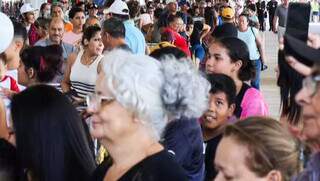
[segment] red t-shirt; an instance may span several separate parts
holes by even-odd
[[[174,45],[180,49],[184,52],[185,52],[188,57],[192,56],[191,55],[191,53],[187,42],[186,39],[177,32],[168,27],[163,31],[168,32],[170,32],[174,39]]]
[[[7,76],[7,74],[0,82],[0,86],[4,88],[10,89],[11,91],[20,92],[19,88],[18,87],[17,83],[11,76]]]

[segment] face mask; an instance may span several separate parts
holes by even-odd
[[[51,18],[50,11],[51,10],[45,10],[43,13],[43,17],[49,19]]]

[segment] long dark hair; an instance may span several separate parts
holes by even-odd
[[[93,155],[90,150],[88,140],[85,134],[84,126],[76,110],[64,95],[54,88],[46,85],[37,85],[28,88],[20,93],[14,96],[12,100],[11,107],[13,126],[16,136],[17,156],[23,168],[27,169],[35,180],[47,181],[88,180],[96,167]]]
[[[284,56],[285,56],[283,51],[279,49],[278,56],[279,76],[277,81],[277,85],[280,87],[281,107],[281,116],[286,116],[289,123],[296,124],[299,122],[301,115],[301,106],[298,105],[295,100],[295,96],[302,87],[302,82],[303,76],[289,66],[285,60]]]
[[[254,78],[256,73],[253,65],[250,59],[249,55],[249,51],[247,45],[241,40],[237,38],[233,37],[225,37],[214,41],[219,44],[223,47],[227,49],[228,53],[229,56],[232,62],[237,62],[235,61],[241,60],[242,61],[242,65],[240,69],[238,74],[238,78],[242,81],[246,81],[250,80]]]
[[[40,46],[37,46],[31,47],[24,49],[20,56],[21,60],[23,63],[25,67],[25,68],[26,73],[29,68],[33,68],[36,74],[37,80],[42,83],[47,83],[52,81],[60,72],[63,61],[63,51],[61,46],[59,45],[52,45],[44,47]]]

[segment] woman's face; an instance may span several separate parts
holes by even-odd
[[[232,77],[234,71],[235,63],[231,62],[231,60],[228,54],[228,53],[227,49],[223,47],[219,44],[217,43],[213,43],[210,47],[209,49],[208,56],[206,63],[206,71],[208,74],[213,73],[221,73],[229,76]]]
[[[24,86],[27,86],[29,83],[29,78],[27,72],[25,71],[25,67],[24,63],[20,60],[20,63],[18,69],[18,84],[20,84]]]
[[[303,138],[306,142],[311,144],[312,147],[314,143],[319,143],[320,141],[320,108],[319,104],[320,100],[320,83],[318,82],[306,81],[310,83],[305,83],[305,84],[297,94],[296,97],[296,101],[301,107],[302,105],[302,112],[303,128],[302,132]]]
[[[52,13],[51,11],[52,15],[52,17],[59,17],[63,18],[63,12],[62,8],[58,7],[60,6],[56,6],[52,9]]]
[[[27,12],[25,16],[26,16],[26,21],[31,24],[33,24],[35,21],[35,17],[33,12]]]
[[[239,23],[238,21],[239,25],[239,28],[243,30],[246,30],[248,27],[248,22],[249,24],[247,17],[245,16],[240,16],[239,19]]]
[[[177,32],[178,32],[183,25],[183,22],[181,18],[175,18],[175,20],[168,25],[172,28],[170,29],[172,29]]]
[[[99,110],[94,110],[94,115],[92,118],[92,125],[90,131],[91,134],[94,138],[101,139],[113,140],[118,139],[127,135],[131,135],[135,131],[136,127],[136,122],[133,114],[123,107],[120,103],[115,100],[111,101],[107,101],[101,100],[100,108],[96,108]],[[99,96],[109,97],[113,97],[105,85],[105,76],[103,72],[98,75],[96,87],[96,94]]]
[[[231,136],[227,137],[223,137],[218,146],[214,162],[215,167],[218,173],[214,181],[267,181],[267,178],[256,177],[258,176],[248,168],[247,163],[247,159],[250,159],[250,154],[247,146],[241,145],[236,139]]]
[[[97,55],[101,55],[104,48],[103,41],[102,43],[101,31],[96,32],[95,34],[90,40],[87,47],[88,47],[88,49],[92,54]]]
[[[205,113],[203,117],[203,121],[202,124],[205,128],[210,129],[215,129],[220,127],[224,125],[232,115],[234,110],[234,104],[233,104],[229,106],[227,98],[225,93],[223,92],[217,92],[213,94],[210,93],[209,108]]]

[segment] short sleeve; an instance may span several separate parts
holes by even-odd
[[[259,32],[257,28],[254,27],[252,28],[255,35],[256,36],[254,37],[259,36]]]
[[[268,107],[264,100],[262,95],[261,92],[253,88],[251,88],[246,91],[246,92],[241,103],[242,110],[241,114],[240,119],[243,119],[252,116],[267,116],[269,113]]]

